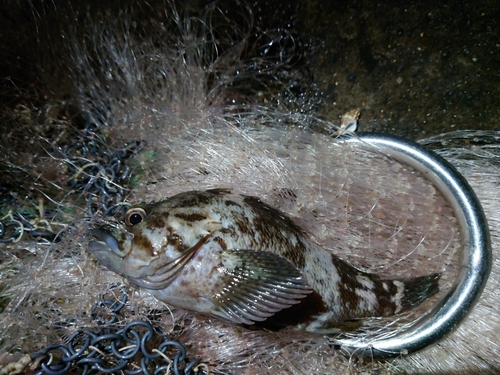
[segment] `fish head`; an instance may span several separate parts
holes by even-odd
[[[220,222],[205,210],[191,207],[185,207],[174,199],[163,201],[147,205],[138,205],[130,207],[121,220],[94,228],[91,232],[93,239],[89,241],[89,250],[101,263],[111,270],[129,279],[141,287],[149,289],[162,289],[170,284],[199,248],[199,244],[213,231],[220,228]]]
[[[222,193],[209,191],[183,193],[152,205],[133,206],[126,213],[122,221],[95,228],[91,233],[94,238],[89,244],[90,250],[103,265],[122,275],[160,300],[177,307],[215,316],[240,324],[252,324],[256,321],[263,321],[277,312],[298,303],[312,291],[301,270],[283,256],[264,250],[241,248],[246,242],[237,242],[238,238],[229,227],[233,218],[228,218],[226,201],[217,199]],[[232,200],[229,206],[236,205]]]

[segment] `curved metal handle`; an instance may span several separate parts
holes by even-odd
[[[460,227],[462,243],[461,265],[456,280],[447,295],[436,305],[432,311],[407,330],[396,332],[393,336],[379,339],[345,338],[334,340],[334,344],[340,346],[340,349],[352,355],[374,358],[391,358],[416,352],[438,342],[455,329],[470,311],[482,293],[491,269],[492,259],[490,238],[488,226],[482,207],[475,193],[462,175],[448,162],[438,155],[413,142],[386,135],[362,133],[345,139],[345,141],[367,149],[376,149],[402,163],[411,166],[429,179],[441,192],[452,206]]]

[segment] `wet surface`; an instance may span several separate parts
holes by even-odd
[[[314,78],[324,95],[324,105],[319,112],[321,116],[337,124],[345,112],[357,108],[361,109],[360,130],[394,133],[414,140],[435,134],[462,129],[500,129],[500,1],[447,1],[443,2],[413,1],[346,1],[324,2],[312,0],[307,2],[299,18],[305,30],[309,30],[315,45],[315,52],[310,60]]]
[[[500,1],[453,1],[438,3],[423,1],[342,1],[326,2],[299,0],[282,3],[260,0],[247,3],[252,15],[245,13],[246,5],[221,0],[215,4],[224,9],[232,4],[243,9],[242,13],[222,11],[217,20],[224,22],[238,34],[239,28],[254,31],[246,35],[248,43],[241,58],[252,62],[247,78],[228,88],[223,97],[228,103],[247,104],[257,92],[260,102],[272,108],[298,110],[339,124],[341,116],[348,112],[360,110],[359,130],[384,132],[415,139],[458,129],[500,129]],[[55,206],[43,212],[43,206],[31,207],[45,198],[61,200],[72,180],[78,186],[97,187],[91,173],[86,180],[80,171],[95,171],[95,175],[104,176],[108,173],[121,177],[128,170],[113,161],[101,168],[94,162],[88,163],[89,153],[105,160],[104,153],[76,151],[72,158],[65,155],[75,169],[65,166],[49,155],[78,142],[78,130],[85,136],[86,125],[73,102],[67,54],[60,53],[65,36],[58,31],[60,25],[70,25],[82,34],[68,34],[67,40],[88,38],[75,22],[79,15],[104,9],[108,15],[128,6],[138,25],[165,12],[163,1],[136,2],[128,0],[110,7],[97,0],[74,3],[35,0],[28,2],[9,0],[0,4],[0,149],[0,195],[2,218],[10,207],[29,207],[24,215],[48,217],[57,211]],[[186,8],[196,16],[202,14],[199,7],[204,1],[190,1]],[[230,46],[233,33],[215,35]],[[4,232],[10,229],[14,239],[20,235],[13,225],[6,223]],[[150,30],[138,28],[139,40]],[[8,303],[4,298],[0,303],[1,311]],[[235,69],[230,59],[226,70]],[[277,68],[270,66],[276,58]],[[37,236],[44,240],[45,231]],[[258,75],[267,69],[272,73]],[[95,108],[97,114],[106,108]],[[66,216],[72,215],[70,206]]]
[[[220,53],[234,46],[233,42],[244,40],[242,54],[220,66],[223,71],[236,71],[238,63],[247,68],[227,86],[221,96],[224,104],[244,105],[252,103],[310,114],[340,125],[342,116],[348,112],[360,114],[358,131],[381,132],[417,139],[455,130],[500,130],[500,2],[492,0],[478,2],[450,1],[441,3],[397,1],[372,2],[367,0],[324,2],[313,0],[299,0],[282,3],[258,0],[250,3],[218,2],[212,19]],[[5,149],[0,169],[5,168],[9,187],[17,181],[36,180],[43,174],[61,174],[54,163],[43,162],[41,171],[10,167],[37,164],[36,155],[43,155],[45,146],[33,141],[36,137],[54,145],[67,135],[70,142],[73,132],[63,130],[69,127],[81,128],[71,75],[71,59],[66,45],[66,39],[89,40],[86,14],[111,16],[119,22],[120,15],[128,14],[134,18],[134,31],[138,40],[147,40],[149,35],[156,35],[150,19],[165,16],[165,2],[158,0],[142,3],[126,1],[121,5],[106,6],[95,0],[72,4],[37,1],[26,3],[13,0],[0,4],[0,23],[5,26],[0,31],[0,69],[0,149]],[[200,17],[204,15],[205,2],[194,0],[177,7],[185,16]],[[23,190],[33,190],[37,185],[24,184]],[[26,147],[27,141],[34,145],[28,153]],[[172,20],[169,30],[177,29]]]
[[[323,2],[315,0],[294,1],[283,4],[260,0],[249,3],[253,26],[257,30],[271,30],[267,36],[274,39],[282,33],[295,43],[294,51],[303,54],[294,58],[290,71],[295,70],[294,75],[276,75],[278,80],[288,80],[285,97],[266,104],[289,103],[298,98],[292,106],[292,110],[302,106],[302,110],[339,124],[341,116],[351,110],[360,109],[359,130],[391,133],[414,139],[460,129],[500,129],[500,2],[493,0],[479,1],[449,1],[432,3],[427,1],[373,1],[366,0]],[[6,57],[0,65],[2,75],[1,94],[2,103],[6,105],[21,101],[28,92],[32,103],[37,95],[50,96],[39,83],[34,65],[45,61],[44,51],[33,53],[39,40],[47,37],[41,33],[39,21],[42,17],[57,20],[58,12],[66,14],[64,20],[71,18],[63,6],[34,2],[34,6],[14,1],[4,3],[0,16],[2,23],[8,26],[0,33],[1,51]],[[161,12],[163,2],[154,0],[146,5],[133,5],[138,13]],[[192,1],[185,7],[194,15],[200,7],[200,2]],[[249,38],[250,53],[261,54],[263,50],[250,51],[253,41]],[[229,9],[233,6],[219,1],[218,6]],[[89,9],[100,8],[103,4],[94,4]],[[52,61],[53,70],[58,70],[57,62]],[[71,5],[74,15],[80,10]],[[105,8],[113,13],[117,9]],[[308,91],[308,85],[316,87]]]

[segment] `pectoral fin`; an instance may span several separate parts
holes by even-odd
[[[299,302],[303,298],[312,291],[300,270],[284,257],[264,251],[244,250],[225,250],[222,255],[223,271],[225,275],[225,284],[221,291],[211,298],[212,303],[216,306],[218,314],[237,324],[252,324],[257,321],[263,321],[277,312]]]

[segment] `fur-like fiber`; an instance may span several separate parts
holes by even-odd
[[[68,31],[69,42],[64,57],[74,89],[74,97],[79,110],[87,112],[114,140],[144,139],[148,141],[148,150],[136,157],[133,173],[141,179],[126,199],[132,202],[156,200],[188,190],[220,187],[259,197],[290,215],[321,244],[361,268],[389,277],[443,272],[440,294],[413,313],[397,318],[367,320],[360,330],[348,334],[360,337],[383,335],[408,325],[430,308],[437,298],[442,297],[453,281],[459,250],[459,235],[454,217],[442,196],[422,177],[374,150],[362,151],[337,141],[335,126],[293,111],[253,104],[232,107],[224,105],[231,94],[230,83],[241,78],[231,67],[237,62],[244,68],[245,61],[239,61],[238,45],[206,63],[206,56],[213,53],[212,41],[200,37],[211,35],[209,14],[200,20],[176,21],[180,32],[174,40],[168,38],[165,30],[157,29],[149,42],[135,39],[128,19],[91,24],[86,38],[80,42]],[[500,133],[471,132],[444,135],[439,139],[422,140],[455,165],[469,181],[483,204],[490,226],[495,261],[490,279],[478,304],[463,324],[443,342],[417,354],[385,362],[365,361],[347,357],[333,349],[326,338],[288,330],[277,332],[252,331],[181,311],[172,311],[140,290],[129,288],[131,298],[124,319],[148,318],[154,308],[165,312],[154,324],[162,324],[167,332],[187,346],[190,358],[200,357],[214,374],[347,374],[483,374],[500,372],[500,351],[497,337],[500,331],[499,304],[500,263],[497,258],[500,250],[500,225],[498,191],[500,184]],[[88,225],[84,208],[76,212],[77,222],[60,243],[48,246],[29,242],[0,245],[1,298],[10,302],[0,316],[0,353],[19,347],[22,352],[32,353],[62,339],[77,328],[93,326],[88,315],[93,304],[119,277],[101,266],[86,249]],[[466,140],[479,137],[490,143],[482,146],[466,146]],[[54,330],[54,322],[71,322],[67,332]],[[451,149],[440,145],[443,141],[460,138]],[[167,17],[178,17],[173,10]],[[96,59],[102,63],[96,70]]]

